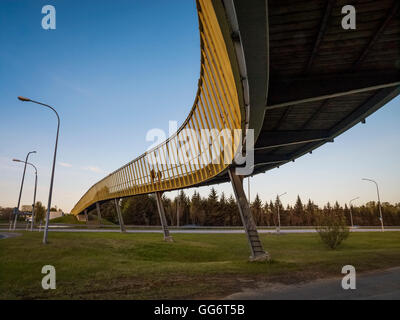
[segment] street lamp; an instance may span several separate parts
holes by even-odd
[[[277,210],[278,216],[278,227],[277,232],[279,235],[280,231],[281,224],[280,219],[280,197],[288,193],[286,192],[282,193],[281,195],[277,195],[278,201],[278,206]]]
[[[54,153],[53,161],[51,178],[50,185],[48,202],[46,216],[45,228],[44,232],[43,243],[47,245],[47,240],[48,228],[50,213],[52,196],[53,186],[55,167],[57,150],[58,142],[59,131],[60,123],[60,119],[58,114],[56,110],[52,107],[46,104],[32,100],[31,99],[19,96],[18,99],[25,102],[30,102],[38,104],[44,106],[53,110],[57,117],[58,122]]]
[[[28,152],[28,155],[27,153],[26,157],[23,174],[21,183],[19,195],[17,207],[15,210],[14,215],[14,221],[13,230],[17,229],[16,228],[17,219],[20,205],[21,198],[23,187],[25,175],[26,169],[26,164],[28,160],[30,154],[35,153],[37,152],[35,151],[30,151],[32,152]]]
[[[362,180],[369,181],[375,183],[376,188],[377,192],[378,200],[378,204],[380,215],[381,227],[383,233],[384,231],[383,219],[382,212],[380,198],[378,185],[376,181],[372,180],[373,179],[362,178]]]
[[[35,206],[36,200],[37,182],[37,170],[36,166],[35,166],[31,163],[22,161],[17,159],[13,159],[13,161],[18,162],[19,162],[31,165],[35,170],[35,183],[34,192],[32,208],[32,214],[31,227],[31,231],[33,231],[33,227],[35,214]]]
[[[351,227],[353,227],[353,223],[352,210],[352,205],[351,203],[355,200],[359,199],[359,197],[358,197],[351,199],[349,202],[349,207],[351,222]]]

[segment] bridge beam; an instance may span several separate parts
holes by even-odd
[[[269,89],[268,104],[265,110],[271,110],[279,108],[285,108],[291,106],[299,105],[303,103],[322,100],[358,93],[399,86],[400,82],[399,74],[396,70],[395,72],[368,73],[364,72],[335,75],[311,76],[306,76],[298,78],[293,77],[285,79],[276,79],[271,85]]]
[[[283,130],[275,131],[269,130],[267,131],[262,131],[259,136],[259,137],[255,146],[256,151],[265,149],[269,149],[278,147],[282,145],[298,144],[305,143],[311,140],[320,140],[327,139],[330,134],[329,130]]]
[[[119,205],[119,199],[114,199],[116,210],[120,227],[120,231],[122,232],[126,232],[126,230],[123,219],[120,206]]]
[[[96,202],[96,206],[98,218],[98,219],[101,224],[101,212],[99,202]]]
[[[238,176],[235,172],[235,168],[230,167],[228,171],[238,206],[243,225],[247,236],[250,247],[251,252],[250,261],[262,261],[269,260],[270,258],[269,254],[264,250],[261,242],[259,238],[258,232],[250,209],[249,204],[246,198],[243,187],[243,176]]]
[[[170,235],[166,218],[164,207],[162,203],[162,192],[155,192],[157,203],[158,210],[160,218],[161,224],[163,230],[164,236],[164,240],[166,241],[173,242],[173,238]]]

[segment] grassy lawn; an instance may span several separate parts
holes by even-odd
[[[73,215],[66,215],[64,216],[63,216],[56,218],[50,220],[50,224],[58,223],[65,224],[70,224],[87,225],[88,223],[85,221],[80,221]],[[114,224],[105,219],[101,219],[101,224],[106,225],[112,225]],[[98,224],[100,223],[97,218],[96,216],[94,220],[89,221],[89,224]]]
[[[218,298],[237,291],[244,287],[256,287],[257,283],[267,283],[274,282],[291,283],[325,277],[341,276],[340,272],[343,265],[350,264],[355,266],[358,272],[387,268],[400,265],[400,232],[388,232],[354,233],[336,250],[327,249],[320,241],[317,234],[286,234],[278,235],[264,234],[260,235],[265,247],[274,258],[268,263],[251,263],[247,261],[249,252],[245,234],[174,234],[175,243],[163,243],[161,234],[79,233],[68,233],[54,232],[49,234],[50,243],[46,246],[41,244],[42,232],[21,232],[22,236],[0,240],[0,299],[121,299]],[[47,264],[55,266],[57,274],[57,289],[44,291],[41,287],[41,267]]]

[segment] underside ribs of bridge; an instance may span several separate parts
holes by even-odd
[[[167,241],[172,242],[173,240],[172,236],[170,236],[170,235],[166,218],[164,207],[162,203],[162,194],[161,192],[157,192],[155,193],[156,197],[158,210],[160,218],[161,224],[163,230],[164,236],[164,240]]]
[[[119,199],[114,199],[116,209],[121,232],[126,232],[126,230],[123,219],[120,206],[119,203]]]
[[[259,238],[258,232],[250,209],[249,204],[246,198],[243,187],[243,176],[238,176],[235,172],[235,168],[231,167],[228,169],[229,175],[233,188],[242,221],[248,240],[250,247],[251,252],[250,261],[262,261],[269,260],[269,254],[264,250],[261,242]]]
[[[270,86],[269,91],[267,111],[278,108],[284,108],[301,104],[307,102],[323,100],[330,98],[338,97],[363,92],[367,92],[389,87],[395,87],[399,85],[400,81],[399,73],[396,71],[387,73],[367,73],[363,72],[337,75],[311,76],[306,76],[298,78],[276,79]]]
[[[101,212],[99,202],[96,202],[96,206],[98,218],[98,219],[101,224]]]

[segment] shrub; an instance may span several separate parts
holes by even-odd
[[[338,247],[342,242],[344,240],[349,236],[349,229],[346,224],[344,217],[342,216],[331,214],[323,214],[318,220],[318,225],[316,229],[323,243],[325,243],[329,248],[334,249]]]

